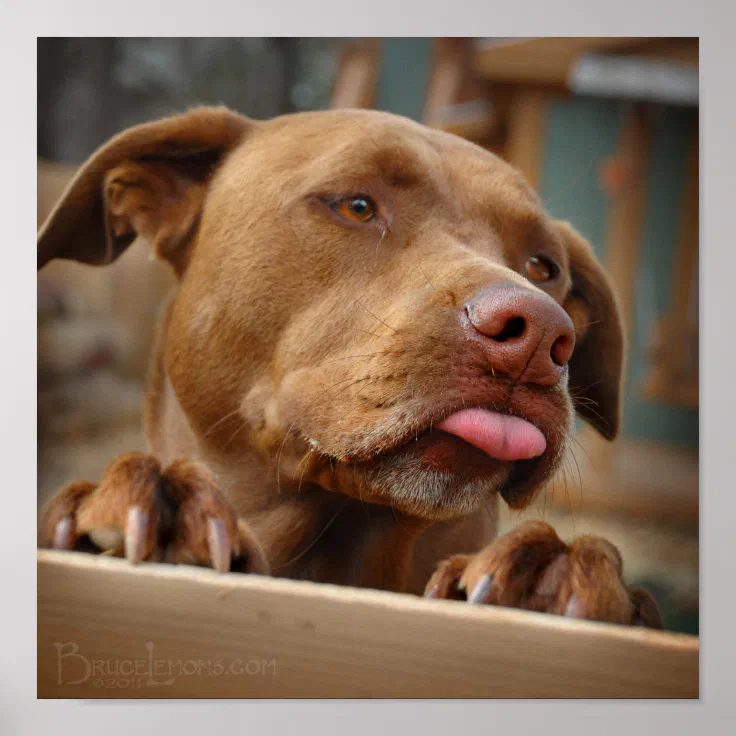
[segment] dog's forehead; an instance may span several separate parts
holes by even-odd
[[[284,115],[268,121],[262,125],[263,130],[274,135],[282,135],[296,139],[330,141],[368,136],[378,138],[385,136],[405,141],[418,140],[430,141],[435,131],[408,118],[383,111],[358,109],[321,111]]]
[[[433,129],[401,116],[374,110],[336,110],[282,116],[262,124],[253,145],[245,145],[249,152],[269,158],[274,165],[293,170],[312,165],[315,171],[338,174],[359,169],[366,173],[374,174],[399,187],[408,187],[434,180],[442,180],[454,191],[472,185],[476,187],[503,188],[531,204],[536,204],[536,195],[517,170],[494,154],[460,137]]]

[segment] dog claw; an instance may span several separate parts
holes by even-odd
[[[582,618],[582,606],[579,600],[574,593],[570,598],[565,611],[564,615],[568,617],[578,618]]]
[[[213,568],[220,572],[225,572],[229,571],[231,562],[231,548],[230,539],[224,524],[222,520],[218,519],[210,518],[207,524],[207,535],[211,560]]]
[[[483,575],[480,579],[469,596],[468,597],[467,601],[472,604],[481,604],[488,603],[489,600],[493,582],[493,575]]]
[[[72,537],[73,521],[71,517],[66,517],[60,520],[54,529],[53,544],[53,548],[61,550],[70,550],[72,545]]]
[[[129,509],[127,517],[127,521],[125,529],[125,554],[128,561],[132,564],[136,564],[142,560],[144,555],[144,546],[147,534],[148,520],[148,514],[138,506],[134,506]]]

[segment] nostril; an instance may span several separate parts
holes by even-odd
[[[509,339],[520,337],[523,333],[526,327],[526,323],[523,317],[515,317],[508,320],[505,324],[503,328],[498,334],[489,336],[494,340],[498,342],[503,342]]]
[[[555,340],[550,351],[551,357],[554,363],[559,366],[566,366],[571,357],[574,347],[574,341],[569,335],[562,335]]]

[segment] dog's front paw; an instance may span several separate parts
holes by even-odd
[[[164,470],[154,455],[130,453],[118,457],[110,463],[99,484],[77,481],[62,488],[49,503],[42,516],[39,533],[39,546],[60,549],[91,549],[127,557],[133,563],[143,560],[210,566],[220,571],[236,571],[268,574],[269,567],[262,549],[246,524],[238,519],[209,471],[201,464],[183,459],[175,461]]]
[[[662,629],[661,617],[656,602],[647,591],[637,588],[627,588],[622,578],[622,560],[619,552],[611,543],[599,537],[580,537],[568,546],[561,540],[550,525],[540,521],[524,523],[475,555],[458,555],[442,562],[426,587],[425,597],[458,599],[480,604],[490,604],[558,614],[585,619],[630,625],[634,624]]]

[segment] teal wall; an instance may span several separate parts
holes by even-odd
[[[624,408],[624,434],[632,438],[698,447],[699,426],[697,410],[654,403],[643,398],[640,389],[648,369],[648,350],[655,322],[670,307],[673,266],[685,179],[686,159],[697,112],[686,108],[663,107],[658,109],[653,125],[652,143],[640,256],[638,269]],[[605,158],[615,153],[626,108],[623,102],[590,98],[569,98],[551,103],[548,118],[540,193],[553,216],[570,220],[591,242],[601,258],[607,227],[608,201],[598,182],[600,167]]]
[[[388,111],[417,120],[421,119],[428,86],[431,67],[432,47],[432,38],[387,38],[382,41],[382,48],[376,94],[375,107],[380,110]]]
[[[688,152],[697,113],[693,109],[664,108],[654,127],[650,176],[648,185],[646,214],[643,226],[642,254],[636,288],[636,306],[632,328],[632,348],[629,361],[628,383],[629,387],[624,426],[625,433],[633,437],[657,439],[698,447],[699,419],[697,410],[651,403],[643,399],[637,390],[648,370],[646,350],[650,342],[654,320],[671,308],[674,250],[678,242]]]
[[[582,98],[573,98],[562,102],[551,102],[548,111],[545,145],[540,182],[540,193],[550,213],[555,217],[568,220],[591,242],[599,257],[603,257],[602,251],[606,233],[608,202],[606,195],[598,184],[598,179],[601,162],[616,152],[623,115],[621,103],[614,101],[604,101]]]

